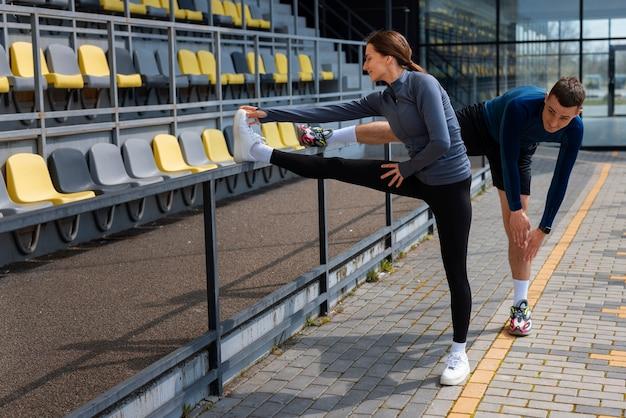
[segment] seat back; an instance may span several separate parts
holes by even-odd
[[[230,125],[223,128],[223,132],[226,142],[227,147],[230,155],[234,155],[234,140],[233,127],[234,126]]]
[[[294,124],[290,122],[279,122],[278,127],[282,141],[286,146],[294,148],[302,148],[298,140],[296,130]]]
[[[288,64],[287,57],[284,53],[276,52],[274,58],[275,58],[276,70],[275,72],[279,74],[288,74]]]
[[[184,74],[200,75],[202,74],[198,60],[195,53],[189,50],[185,49],[178,50],[178,64],[181,72]]]
[[[156,57],[159,69],[162,75],[169,77],[170,73],[168,61],[169,57],[168,48],[165,46],[159,46],[156,51]],[[179,65],[174,65],[175,74],[176,76],[180,75]]]
[[[267,53],[262,53],[261,56],[265,69],[265,72],[272,74],[277,73],[277,69],[276,69],[274,57],[271,54]],[[286,75],[286,70],[285,73]]]
[[[134,56],[134,60],[136,67],[139,71],[140,74],[148,76],[161,75],[155,56],[153,49],[138,48],[133,51]]]
[[[247,61],[243,52],[239,51],[232,51],[231,56],[232,60],[236,73],[250,73]]]
[[[298,54],[298,59],[300,67],[300,71],[304,73],[313,73],[313,69],[311,61],[309,56],[305,54]]]
[[[5,50],[3,46],[1,44],[0,47],[0,76],[10,76],[12,75],[10,67],[8,58]]]
[[[115,52],[117,71],[118,74],[125,75],[137,74],[138,72],[136,69],[129,51],[124,48],[118,48],[115,48]]]
[[[167,134],[160,134],[155,136],[152,142],[153,151],[156,163],[160,170],[167,172],[178,171],[191,168],[185,163],[178,141],[175,136]]]
[[[246,57],[247,59],[248,67],[250,71],[250,72],[254,74],[256,72],[256,68],[254,58],[255,54],[251,51],[249,52],[248,52]],[[266,68],[264,64],[264,59],[259,55],[257,55],[257,60],[259,68],[259,74],[266,74]]]
[[[44,159],[40,155],[27,153],[19,153],[10,156],[6,162],[7,187],[9,195],[13,201],[20,203],[28,203],[46,200],[58,193],[54,187]]]
[[[60,191],[66,193],[72,193],[81,191],[92,190],[95,188],[87,163],[85,156],[79,150],[71,148],[60,148],[52,152],[48,158],[48,165],[52,180],[56,188]]]
[[[212,14],[225,16],[226,14],[222,2],[219,0],[211,0],[211,10]],[[201,2],[203,1],[201,0],[197,0]]]
[[[205,153],[211,161],[218,163],[222,165],[234,163],[234,160],[228,149],[224,135],[219,129],[205,129],[202,133],[202,137]]]
[[[150,146],[149,142],[141,139],[132,138],[125,141],[122,147],[122,153],[125,166],[127,171],[132,177],[139,178],[148,178],[163,175],[158,168],[155,162],[152,150]]]
[[[142,0],[143,4],[146,6],[152,7],[158,9],[162,9],[161,4],[159,0]]]
[[[34,66],[32,48],[32,44],[28,42],[14,42],[10,48],[10,58],[11,70],[14,75],[21,77],[34,77]],[[40,52],[41,70],[43,76],[49,73],[48,67],[42,50],[40,48]]]
[[[212,52],[205,50],[201,50],[196,53],[197,58],[201,73],[208,75],[212,83],[216,83],[216,77],[217,71],[215,58]]]
[[[102,49],[94,45],[87,45],[81,45],[78,50],[78,58],[80,70],[82,74],[87,75],[101,77],[105,77],[110,75],[110,71],[106,56]]]
[[[200,136],[191,132],[183,132],[179,137],[179,143],[185,159],[187,163],[193,166],[200,166],[212,163],[207,157]]]
[[[224,11],[227,16],[231,16],[233,20],[233,25],[241,27],[242,25],[242,18],[237,8],[233,2],[229,0],[224,0],[222,4],[223,4]]]
[[[66,75],[80,75],[80,70],[77,64],[77,60],[75,52],[69,46],[58,44],[50,44],[46,50],[46,58],[51,73],[54,73]]]
[[[120,150],[116,145],[107,143],[100,143],[92,146],[88,152],[89,164],[92,175],[96,182],[105,185],[111,185],[126,184],[132,182],[126,171],[121,155]]]
[[[277,122],[268,122],[261,124],[262,133],[266,140],[268,145],[273,148],[285,148],[285,144],[282,142],[278,128]]]

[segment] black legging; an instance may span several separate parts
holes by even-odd
[[[380,179],[381,175],[387,172],[381,165],[392,161],[332,158],[328,158],[290,153],[273,150],[270,163],[291,171],[303,177],[333,179],[386,192],[420,199],[426,202],[432,210],[436,220],[443,262],[451,295],[451,308],[454,334],[453,341],[461,343],[466,341],[471,311],[471,295],[466,266],[468,239],[472,213],[470,194],[471,177],[461,182],[437,186],[430,186],[423,183],[414,176],[405,179],[399,188],[387,186],[390,178]]]

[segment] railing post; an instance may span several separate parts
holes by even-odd
[[[115,52],[115,24],[110,20],[107,24],[108,40],[107,38],[108,46],[108,60],[110,67],[110,89],[109,91],[110,105],[114,110],[113,115],[115,124],[115,128],[112,132],[113,139],[113,143],[118,146],[120,145],[119,106],[119,94],[116,77],[117,73],[117,66]]]
[[[392,197],[391,193],[387,192],[385,194],[385,222],[386,226],[390,229],[389,234],[386,239],[385,247],[392,249],[391,253],[386,259],[392,262],[393,256],[393,247],[394,243],[393,236],[393,229],[391,228],[393,224],[393,214]],[[384,158],[387,162],[391,160],[391,144],[387,142],[384,146]]]
[[[329,288],[328,255],[328,238],[327,215],[326,202],[325,183],[325,179],[318,179],[318,208],[319,230],[319,245],[320,265],[326,266],[325,271],[320,281],[320,294],[327,293]],[[330,300],[330,295],[327,294],[327,299],[320,305],[320,315],[327,315],[329,311]]]
[[[43,77],[41,69],[42,68],[40,49],[39,16],[36,12],[31,15],[31,37],[33,57],[35,90],[35,112],[37,112],[37,118],[39,122],[40,134],[38,138],[37,151],[41,156],[46,156],[46,133],[45,112],[43,90]]]
[[[216,227],[216,213],[215,180],[211,180],[203,183],[203,198],[204,220],[206,274],[207,292],[208,330],[216,332],[216,340],[208,347],[209,370],[217,370],[217,379],[210,386],[210,395],[222,396],[223,392],[223,384],[221,368],[221,346],[220,325],[219,302],[219,284],[217,250]]]

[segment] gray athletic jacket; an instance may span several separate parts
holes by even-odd
[[[400,171],[403,177],[417,175],[418,179],[427,185],[438,185],[449,184],[465,180],[471,175],[470,164],[460,132],[459,124],[446,92],[435,78],[428,74],[417,72],[404,71],[401,76],[383,91],[374,92],[360,99],[342,104],[313,107],[302,107],[283,109],[263,109],[269,115],[261,122],[276,121],[307,122],[311,123],[318,122],[346,121],[374,116],[385,116],[393,132],[406,146],[411,159],[400,164]]]

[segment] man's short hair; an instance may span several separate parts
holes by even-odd
[[[549,95],[555,95],[560,105],[564,107],[581,107],[585,99],[586,94],[584,87],[577,77],[571,76],[569,77],[562,77],[557,81],[550,91]]]

